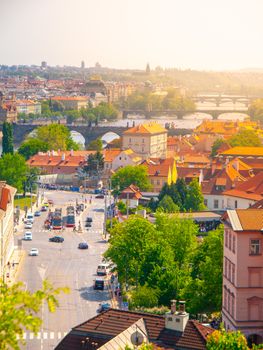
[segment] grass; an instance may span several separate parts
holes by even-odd
[[[23,210],[26,205],[29,209],[31,204],[30,200],[30,196],[25,196],[27,197],[23,197],[15,198],[14,201],[14,205],[15,207],[18,206]],[[36,197],[32,196],[32,206],[36,201]]]

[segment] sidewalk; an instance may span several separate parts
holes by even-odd
[[[25,250],[18,249],[18,247],[17,246],[14,250],[12,255],[10,259],[10,263],[6,268],[6,282],[8,286],[10,286],[16,282],[16,278],[26,253]]]

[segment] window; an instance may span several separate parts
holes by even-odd
[[[227,304],[227,290],[226,286],[224,286],[224,290],[223,305],[226,310]]]
[[[233,253],[235,253],[236,247],[236,237],[237,236],[233,235],[232,250]]]
[[[228,277],[227,275],[228,279],[229,280],[231,281],[232,265],[230,261],[228,261],[228,262]]]
[[[208,200],[206,199],[204,199],[204,205],[207,206],[208,204]]]
[[[218,200],[214,200],[214,208],[217,209],[218,209],[219,205],[219,201]]]
[[[233,234],[229,233],[229,242],[228,247],[229,245],[229,250],[232,250],[232,235]]]
[[[252,255],[260,255],[261,253],[261,240],[259,239],[251,239],[250,242],[250,250],[249,254]]]
[[[225,258],[225,265],[224,274],[227,278],[228,265],[228,261],[226,257]]]
[[[157,181],[157,185],[160,185],[160,181],[158,179]]]
[[[239,208],[238,207],[238,203],[236,199],[235,201],[235,209]]]
[[[142,143],[144,143],[144,139],[142,139]]]
[[[235,283],[235,264],[232,264],[232,277],[231,281],[234,285]]]
[[[228,239],[229,231],[227,228],[225,231],[225,247],[228,247]]]
[[[133,142],[132,141],[130,137],[129,139],[129,143]]]

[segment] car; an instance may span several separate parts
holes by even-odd
[[[29,251],[29,256],[38,256],[39,254],[39,252],[37,248],[31,248],[30,253]]]
[[[53,205],[54,203],[55,202],[51,199],[49,199],[48,202],[48,204]]]
[[[99,303],[99,308],[98,311],[97,309],[98,313],[100,313],[104,311],[109,310],[111,306],[109,303],[102,303],[100,305]]]
[[[56,236],[49,238],[50,243],[51,242],[62,243],[64,242],[64,238],[60,236]]]
[[[42,212],[44,212],[48,211],[48,208],[46,206],[42,206],[41,209]]]
[[[93,285],[94,290],[104,290],[104,278],[98,277],[97,277],[94,282],[94,287]]]
[[[26,231],[24,234],[24,235],[23,239],[26,240],[32,240],[32,233],[30,231]]]
[[[25,229],[32,229],[32,223],[30,222],[26,222],[25,225]]]
[[[94,220],[90,217],[87,217],[86,222],[92,222]]]
[[[88,249],[88,245],[87,242],[81,242],[80,244],[79,242],[78,248],[81,249]]]
[[[98,199],[104,199],[104,195],[102,194],[98,194],[100,195],[96,195],[95,198]]]
[[[35,217],[37,217],[41,216],[41,211],[36,211],[34,214]]]
[[[85,227],[92,227],[92,224],[90,222],[86,222],[85,225]]]
[[[43,206],[48,207],[49,207],[49,203],[48,202],[44,202]]]
[[[26,220],[27,222],[31,222],[33,225],[34,219],[34,215],[32,213],[28,213],[30,214],[27,214]]]

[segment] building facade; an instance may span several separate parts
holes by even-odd
[[[243,332],[251,343],[259,344],[263,342],[263,276],[262,253],[262,233],[263,213],[262,209],[240,209],[236,210],[228,210],[223,218],[225,227],[224,232],[224,257],[223,280],[223,295],[222,318],[227,330],[239,330]]]
[[[36,115],[41,114],[41,103],[36,101],[28,100],[17,100],[17,112],[19,113],[23,113],[27,115],[32,114]]]
[[[167,152],[167,130],[157,123],[146,123],[131,128],[127,130],[123,133],[123,149],[131,149],[140,156],[144,159],[151,158],[166,158]]]
[[[2,123],[6,121],[11,123],[17,121],[17,115],[16,98],[14,94],[11,99],[6,99],[1,91],[0,92],[0,122]]]
[[[52,101],[56,101],[61,102],[64,106],[66,110],[79,110],[82,108],[87,108],[88,102],[88,98],[83,96],[69,97],[71,96],[65,97],[67,96],[58,96],[50,98]]]

